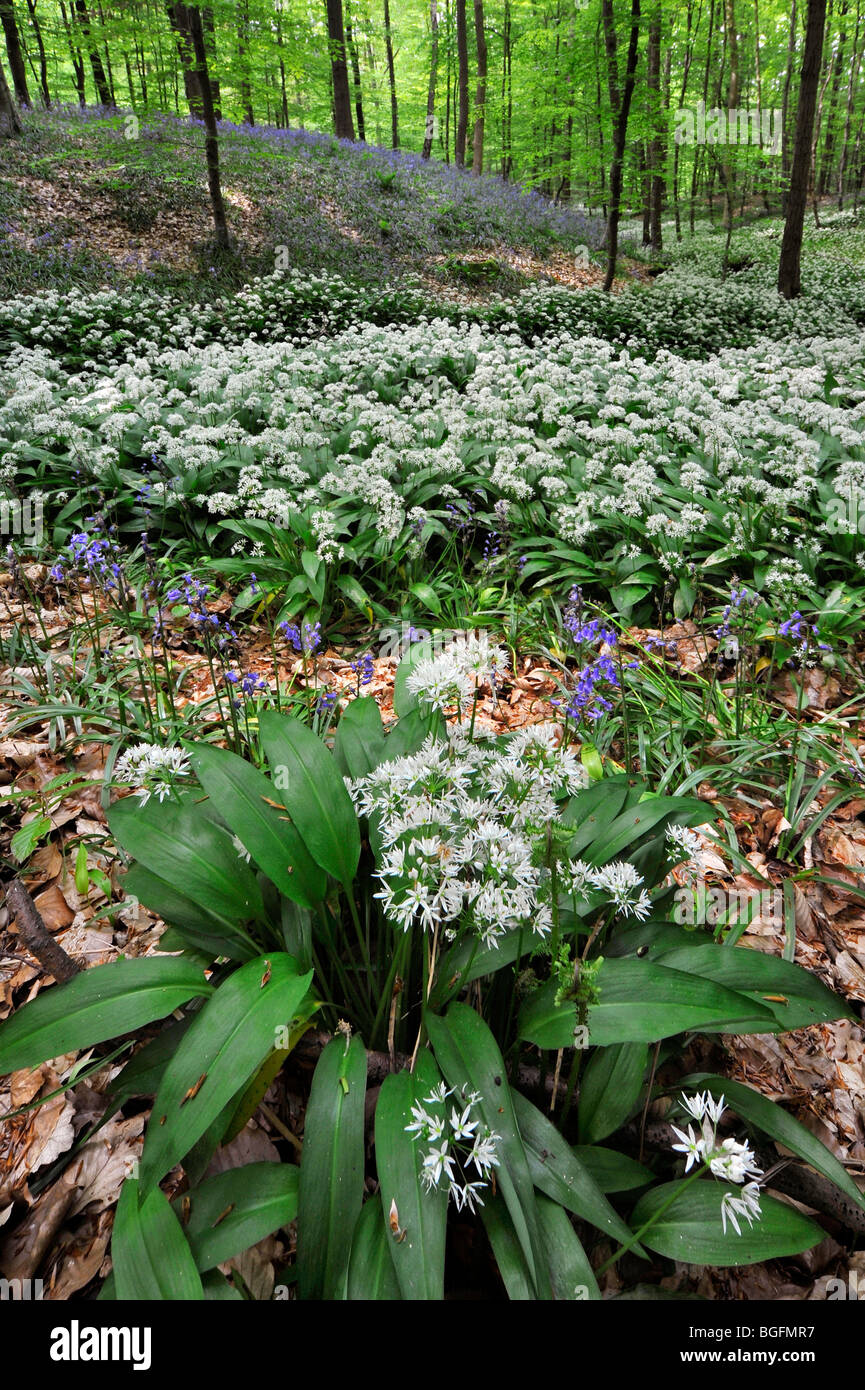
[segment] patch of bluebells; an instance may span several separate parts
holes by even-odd
[[[318,649],[321,643],[321,624],[319,620],[314,624],[304,623],[302,629],[296,625],[283,621],[278,626],[283,635],[297,653],[307,657]]]
[[[269,691],[268,683],[258,673],[250,672],[242,675],[234,671],[226,671],[225,679],[238,693],[239,698],[234,699],[235,708],[240,708],[244,700]]]
[[[557,708],[562,709],[566,717],[578,722],[583,719],[596,720],[612,710],[613,705],[606,695],[621,689],[620,672],[610,652],[601,652],[574,673],[574,685],[567,701],[555,700],[550,702]],[[606,625],[603,616],[585,620],[580,590],[576,587],[571,590],[568,604],[563,615],[563,625],[581,656],[585,648],[598,643],[613,650],[618,645],[618,636],[614,629]],[[625,669],[633,669],[640,664],[636,661],[623,663]]]
[[[799,610],[795,610],[789,618],[781,622],[779,626],[779,634],[786,638],[791,638],[799,644],[799,654],[804,656],[813,645],[819,650],[832,651],[831,645],[819,640],[819,629],[817,625],[809,624],[803,617]]]
[[[374,677],[374,662],[371,653],[367,652],[362,656],[351,662],[351,668],[355,673],[357,677],[357,693],[360,694],[360,689],[371,682]]]

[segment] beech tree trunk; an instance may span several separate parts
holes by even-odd
[[[0,64],[0,138],[9,138],[19,135],[22,129],[19,115],[7,83],[2,64]]]
[[[607,61],[610,102],[614,125],[614,144],[609,183],[609,208],[607,228],[607,265],[603,290],[610,293],[615,275],[622,189],[624,157],[629,116],[635,81],[637,63],[640,17],[640,0],[632,0],[630,37],[626,65],[624,84],[620,94],[618,73],[616,27],[612,0],[602,0],[602,13]]]
[[[399,149],[398,116],[398,108],[395,75],[394,52],[393,48],[390,13],[389,0],[384,0],[384,19],[386,54],[391,110],[391,144],[393,149]]]
[[[354,92],[354,103],[357,126],[357,136],[360,141],[365,141],[365,124],[362,99],[362,88],[358,49],[353,34],[350,13],[346,12],[345,27],[347,48],[351,61]]]
[[[436,88],[438,60],[438,37],[439,23],[437,5],[437,0],[430,0],[431,50],[431,60],[427,99],[426,123],[422,153],[422,158],[427,161],[431,155],[434,133]]]
[[[468,58],[466,20],[466,0],[455,1],[458,70],[457,80],[458,92],[458,110],[455,141],[455,162],[458,167],[464,167],[468,121]]]
[[[801,71],[795,142],[785,224],[779,261],[778,292],[789,300],[801,293],[801,247],[811,167],[813,133],[825,27],[827,0],[808,0],[805,44]]]
[[[10,71],[13,81],[15,97],[19,105],[27,106],[31,104],[27,85],[26,68],[13,6],[11,0],[0,0],[0,20],[3,26]]]
[[[113,107],[114,103],[97,43],[93,40],[91,23],[85,0],[74,0],[75,10],[84,39],[84,46],[89,56],[99,104],[106,107]]]
[[[223,249],[229,249],[231,244],[221,186],[218,134],[200,11],[195,7],[189,7],[188,14],[190,35],[195,61],[202,108],[202,117],[205,129],[205,153],[207,168],[208,185],[212,208],[216,244]]]
[[[484,134],[487,74],[487,47],[484,24],[483,0],[474,0],[474,6],[477,64],[477,73],[475,122],[473,138],[473,158],[472,171],[474,175],[480,175],[483,170]]]
[[[41,26],[37,18],[35,0],[27,0],[28,9],[36,40],[39,53],[40,71],[40,83],[43,102],[47,110],[51,108],[51,102],[48,81],[46,52],[42,34]]]
[[[352,118],[343,19],[342,0],[326,0],[326,5],[333,85],[334,107],[334,127],[337,138],[354,141],[355,133]]]

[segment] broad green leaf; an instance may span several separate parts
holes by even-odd
[[[518,1127],[514,1106],[517,1097],[512,1094],[499,1048],[489,1028],[473,1010],[464,1004],[451,1004],[446,1017],[427,1015],[428,1033],[440,1068],[450,1085],[480,1093],[479,1107],[486,1125],[499,1136],[497,1146],[501,1163],[495,1172],[497,1186],[504,1199],[538,1297],[545,1299],[550,1295],[549,1281],[543,1255],[533,1183],[528,1161]]]
[[[506,1203],[501,1194],[485,1196],[480,1213],[505,1288],[511,1301],[535,1301],[537,1297],[534,1282]],[[543,1239],[539,1214],[538,1225],[539,1237]]]
[[[138,1180],[128,1177],[122,1186],[113,1229],[111,1249],[116,1300],[137,1302],[155,1300],[178,1301],[204,1300],[204,1290],[190,1249],[177,1219],[161,1189],[155,1188],[142,1199]]]
[[[414,1073],[403,1071],[386,1077],[377,1100],[375,1118],[376,1165],[380,1183],[383,1218],[390,1225],[392,1214],[404,1236],[397,1240],[391,1233],[391,1256],[403,1300],[442,1300],[444,1296],[445,1237],[448,1199],[447,1187],[427,1191],[420,1178],[423,1150],[417,1136],[406,1132],[406,1126],[412,1122],[412,1106],[423,1101],[441,1081],[441,1076],[429,1052],[421,1052]],[[442,1112],[442,1105],[424,1104],[429,1113]]]
[[[150,1187],[183,1158],[244,1087],[273,1048],[278,1028],[289,1026],[308,992],[312,973],[298,974],[294,959],[282,952],[245,963],[223,982],[204,1008],[195,1016],[165,1072],[157,1093],[141,1159],[140,1174],[142,1187]]]
[[[192,1014],[171,1023],[142,1047],[126,1064],[120,1073],[109,1082],[107,1093],[119,1103],[124,1103],[129,1097],[155,1095],[167,1064],[176,1051],[180,1041],[192,1021]]]
[[[588,1009],[589,1046],[604,1046],[624,1042],[651,1042],[686,1031],[754,1033],[774,1031],[774,1016],[767,1007],[701,977],[669,969],[645,960],[605,957],[596,976],[600,1000]],[[556,981],[549,981],[529,997],[520,1014],[519,1036],[542,1047],[556,1049],[572,1046],[577,1019],[575,1005],[567,1002],[555,1007]]]
[[[364,1122],[367,1066],[365,1049],[359,1036],[348,1039],[339,1034],[325,1047],[316,1066],[306,1112],[299,1189],[297,1246],[298,1286],[301,1299],[340,1300],[344,1298],[352,1237],[363,1200],[364,1154]]]
[[[401,1297],[399,1285],[391,1256],[391,1243],[394,1238],[383,1215],[378,1198],[374,1197],[364,1204],[357,1221],[352,1242],[348,1271],[347,1298],[351,1301],[399,1301]]]
[[[347,776],[357,778],[367,775],[383,760],[385,749],[385,738],[380,710],[376,701],[370,696],[353,699],[340,717],[334,741],[334,755],[342,773]]]
[[[143,806],[135,797],[128,797],[112,806],[108,814],[110,828],[119,845],[152,872],[172,885],[180,884],[184,895],[199,903],[209,912],[237,924],[252,918],[263,918],[263,904],[254,873],[238,852],[229,832],[217,825],[192,800],[158,802],[154,797]]]
[[[204,1296],[207,1301],[244,1301],[243,1296],[237,1288],[233,1286],[225,1276],[217,1270],[209,1270],[202,1277],[202,1284],[204,1292]]]
[[[333,756],[315,734],[295,719],[271,710],[263,713],[260,720],[262,743],[273,773],[279,796],[315,862],[342,884],[348,892],[357,870],[360,853],[360,837],[356,813]]]
[[[818,1023],[844,1018],[854,1019],[856,1015],[846,1001],[827,987],[811,972],[795,964],[744,946],[725,947],[709,943],[660,952],[655,958],[661,966],[701,976],[755,999],[757,1003],[772,1010],[776,1023],[770,1031],[788,1031]]]
[[[135,1030],[172,1012],[190,999],[212,992],[200,969],[180,958],[168,957],[123,959],[86,970],[66,983],[45,990],[0,1025],[0,1074],[37,1066],[45,1060],[76,1051]]]
[[[813,1247],[826,1237],[822,1228],[793,1208],[765,1194],[760,1195],[761,1216],[749,1227],[743,1217],[737,1217],[741,1233],[737,1235],[728,1218],[725,1234],[722,1228],[721,1206],[725,1192],[732,1190],[735,1197],[736,1185],[702,1179],[691,1183],[684,1179],[657,1186],[641,1198],[631,1215],[632,1224],[637,1231],[675,1195],[673,1203],[641,1237],[644,1245],[662,1255],[680,1262],[719,1267],[742,1266],[797,1254]]]
[[[395,675],[393,701],[394,710],[400,721],[411,713],[418,710],[418,698],[407,690],[407,680],[417,664],[422,660],[432,657],[433,653],[432,644],[429,639],[412,645],[400,661]]]
[[[842,1165],[821,1141],[779,1105],[745,1084],[710,1074],[699,1073],[687,1076],[677,1083],[677,1090],[707,1090],[717,1099],[723,1095],[731,1108],[748,1124],[752,1124],[809,1164],[838,1187],[860,1210],[865,1208],[865,1197]]]
[[[617,816],[586,849],[583,857],[592,865],[603,865],[616,857],[660,824],[669,822],[681,825],[702,825],[711,818],[705,803],[694,798],[661,796],[651,798]]]
[[[580,1087],[578,1116],[580,1141],[587,1143],[596,1143],[615,1131],[628,1119],[639,1100],[648,1063],[648,1046],[644,1043],[623,1043],[597,1049],[590,1058],[583,1075]]]
[[[614,1150],[594,1145],[576,1145],[573,1150],[575,1156],[605,1194],[629,1191],[646,1185],[654,1181],[654,1175],[651,1170],[635,1160]]]
[[[590,1173],[583,1165],[555,1125],[536,1107],[518,1092],[513,1092],[514,1108],[524,1146],[533,1183],[544,1194],[581,1218],[624,1243],[631,1239],[632,1232],[608,1201]]]
[[[590,1262],[563,1207],[543,1195],[538,1195],[537,1202],[554,1300],[560,1301],[596,1301],[602,1298]]]
[[[182,1225],[198,1270],[204,1272],[239,1254],[296,1218],[299,1169],[289,1164],[274,1162],[257,1162],[229,1170],[206,1179],[189,1193],[174,1199],[172,1206]]]
[[[258,954],[259,947],[236,922],[211,912],[140,863],[133,863],[122,878],[124,891],[154,912],[179,933],[181,940],[195,951],[207,956],[209,963],[222,955],[242,962]]]
[[[326,876],[311,856],[282,802],[282,796],[270,779],[241,757],[227,750],[204,744],[188,745],[191,765],[204,789],[214,802],[229,828],[249,852],[256,863],[285,896],[304,907],[311,907],[325,897]]]

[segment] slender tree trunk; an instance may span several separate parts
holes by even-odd
[[[345,26],[347,48],[351,63],[354,94],[354,103],[357,126],[357,136],[360,141],[365,141],[365,125],[363,109],[361,75],[357,45],[354,40],[350,12],[346,9]]]
[[[438,37],[439,24],[437,4],[437,0],[430,0],[431,55],[430,72],[427,97],[426,119],[422,157],[425,161],[430,159],[434,135],[436,86],[438,62]]]
[[[50,109],[51,103],[48,81],[47,59],[41,26],[36,14],[36,0],[27,0],[28,9],[33,27],[39,54],[40,76],[40,84],[42,95],[42,99],[46,109]]]
[[[15,97],[19,105],[27,107],[31,105],[28,89],[25,63],[12,0],[0,0],[0,19],[3,27],[10,72],[12,77]]]
[[[201,97],[202,117],[205,129],[205,152],[209,192],[211,201],[216,245],[223,249],[229,249],[231,244],[221,184],[218,134],[200,11],[197,7],[189,7],[188,14],[190,35]]]
[[[789,300],[801,293],[801,250],[812,153],[812,141],[826,17],[826,0],[808,0],[805,46],[801,71],[795,142],[788,205],[779,263],[778,292]]]
[[[857,8],[856,27],[853,46],[854,52],[848,81],[845,122],[839,164],[837,183],[837,194],[839,210],[843,209],[845,175],[848,163],[850,139],[855,102],[855,95],[861,63],[862,53],[860,46],[861,16],[861,0],[857,0]]]
[[[0,138],[9,138],[20,135],[22,128],[19,114],[8,86],[2,64],[0,64]]]
[[[455,0],[458,68],[458,111],[455,142],[455,162],[458,167],[464,167],[468,121],[468,109],[469,105],[468,88],[469,82],[466,19],[466,0]]]
[[[791,162],[789,120],[789,102],[795,58],[797,33],[797,0],[790,0],[791,8],[787,55],[787,62],[782,100],[782,211],[786,217],[788,205]]]
[[[637,67],[640,18],[640,0],[632,0],[630,36],[623,87],[620,94],[617,61],[616,26],[612,0],[602,0],[602,11],[607,59],[610,102],[614,125],[614,145],[609,184],[610,188],[607,234],[607,265],[603,291],[610,292],[614,281],[618,247],[618,231],[622,190],[624,157],[628,123]]]
[[[354,141],[355,137],[352,115],[343,21],[342,0],[326,0],[327,15],[334,100],[334,125],[337,138]]]
[[[398,116],[398,108],[395,71],[389,0],[384,0],[384,21],[386,54],[391,110],[391,144],[393,149],[399,149]]]
[[[835,139],[835,119],[847,37],[845,21],[848,13],[848,5],[844,2],[839,9],[839,18],[842,26],[838,39],[838,46],[834,61],[826,126],[826,131],[821,160],[818,192],[821,196],[825,196],[829,189],[834,155]]]
[[[175,35],[178,54],[183,74],[185,94],[191,116],[198,120],[203,119],[203,104],[200,74],[196,60],[191,30],[191,7],[177,3],[169,3],[166,7],[170,25]]]
[[[221,94],[219,80],[213,75],[217,65],[217,50],[215,25],[213,11],[210,6],[203,6],[201,10],[202,29],[208,66],[208,71],[215,117],[217,121],[221,120]]]
[[[660,0],[655,0],[650,19],[647,53],[647,86],[649,91],[651,128],[652,132],[648,147],[649,195],[649,243],[656,254],[662,249],[661,215],[664,183],[662,170],[663,162],[663,133],[661,91],[661,11]]]
[[[84,47],[89,56],[99,104],[106,107],[113,106],[111,94],[98,46],[93,39],[90,17],[87,9],[86,0],[74,0],[75,11],[78,17],[78,22],[84,37]]]
[[[475,108],[475,123],[473,137],[473,154],[472,173],[479,176],[483,170],[484,136],[487,76],[487,45],[484,24],[483,0],[474,0],[475,31],[477,62],[477,78]]]
[[[238,9],[237,27],[238,59],[241,74],[240,83],[241,102],[244,114],[244,123],[251,127],[255,125],[254,113],[252,99],[250,70],[248,58],[249,28],[248,4],[244,2]]]

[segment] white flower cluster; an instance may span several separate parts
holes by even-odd
[[[472,1212],[483,1203],[480,1193],[488,1184],[488,1176],[500,1162],[496,1147],[501,1137],[486,1126],[475,1112],[481,1098],[479,1093],[463,1087],[459,1092],[441,1082],[421,1103],[411,1107],[412,1123],[404,1128],[430,1146],[422,1161],[421,1176],[426,1190],[438,1189],[444,1179],[458,1211],[465,1208]],[[448,1116],[446,1102],[450,1096],[457,1096]],[[477,1175],[472,1181],[468,1174],[472,1167]]]
[[[161,803],[169,794],[178,778],[189,776],[188,756],[182,749],[175,747],[166,748],[141,743],[134,746],[119,757],[114,767],[114,780],[137,788],[137,794],[143,806],[154,794]]]
[[[689,1123],[686,1133],[672,1125],[673,1130],[680,1142],[671,1147],[686,1155],[685,1173],[696,1163],[704,1164],[718,1178],[742,1185],[740,1194],[725,1192],[722,1202],[722,1227],[725,1234],[728,1219],[738,1235],[742,1233],[737,1218],[743,1217],[750,1225],[761,1216],[758,1179],[762,1176],[762,1172],[749,1145],[731,1138],[718,1142],[717,1127],[725,1108],[723,1095],[716,1102],[708,1092],[690,1097],[682,1095],[681,1102],[687,1111],[701,1128],[698,1137]]]
[[[533,725],[506,738],[473,742],[462,725],[450,727],[445,742],[430,736],[416,753],[384,762],[366,777],[346,781],[359,814],[374,818],[380,840],[379,874],[383,887],[378,895],[389,918],[407,932],[414,924],[429,932],[442,928],[446,939],[453,940],[460,922],[470,925],[486,946],[518,927],[542,937],[551,932],[553,879],[547,864],[548,830],[559,819],[559,801],[584,789],[587,776],[573,753],[559,745],[560,729],[554,725]],[[628,862],[616,861],[598,869],[577,861],[557,865],[557,891],[579,897],[596,890],[605,894],[623,914],[644,917],[651,906],[640,875]]]
[[[494,682],[506,666],[507,658],[502,648],[491,644],[487,633],[469,634],[466,639],[453,642],[440,655],[419,659],[407,680],[407,689],[429,705],[442,711],[455,707],[460,714],[462,707],[476,695],[480,685]]]

